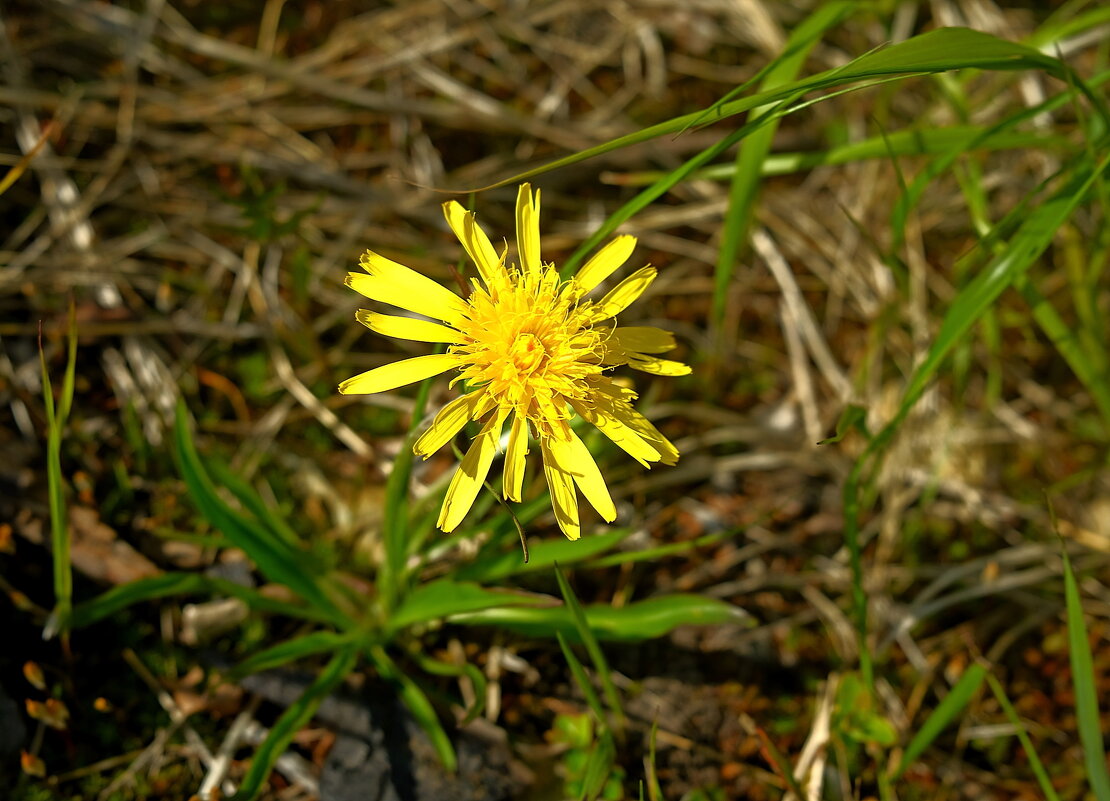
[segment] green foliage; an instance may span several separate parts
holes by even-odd
[[[870,693],[857,673],[849,673],[842,677],[837,689],[835,705],[831,727],[844,739],[861,745],[872,743],[889,748],[896,740],[897,735],[894,727],[876,706],[876,700]]]

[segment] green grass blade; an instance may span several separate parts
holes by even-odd
[[[466,711],[465,716],[459,723],[460,728],[465,726],[480,715],[485,708],[486,695],[488,682],[484,674],[474,665],[465,661],[460,664],[446,663],[426,656],[417,648],[410,648],[408,654],[423,671],[432,675],[458,677],[465,676],[469,678],[474,688],[475,701],[472,707]]]
[[[557,562],[553,567],[560,590],[577,632],[589,655],[599,676],[606,699],[616,720],[618,730],[624,729],[625,721],[622,706],[605,657],[587,619],[586,614]]]
[[[1083,750],[1088,781],[1097,801],[1110,801],[1110,778],[1107,771],[1103,734],[1100,722],[1098,683],[1095,676],[1092,655],[1077,582],[1068,556],[1065,550],[1063,557],[1069,650],[1073,679],[1078,729]]]
[[[730,188],[728,209],[724,221],[718,261],[716,266],[713,308],[713,320],[718,327],[723,322],[727,289],[731,279],[737,257],[750,229],[755,202],[761,182],[762,166],[770,150],[778,126],[776,120],[754,132],[738,149]],[[794,81],[812,47],[826,30],[842,21],[856,9],[856,3],[833,3],[824,4],[794,29],[785,45],[785,51],[766,72],[761,83],[762,91],[770,91]],[[748,119],[753,119],[768,111],[766,106],[751,109]]]
[[[1060,801],[1048,775],[1015,709],[1009,700],[1001,683],[992,675],[988,673],[986,679],[992,691],[1007,717],[1015,728],[1016,734],[1029,761],[1042,793],[1048,801]]]
[[[212,578],[196,573],[164,573],[159,575],[134,581],[119,585],[88,601],[76,605],[73,609],[70,620],[73,628],[86,626],[113,615],[134,604],[178,595],[201,594],[225,595],[238,598],[256,611],[319,622],[329,622],[328,616],[308,606],[300,606],[271,598],[255,590],[227,580]]]
[[[695,539],[634,551],[619,552],[586,562],[589,568],[600,568],[649,561],[656,561],[663,558],[680,554],[706,546],[729,540],[736,536],[735,530],[704,535]]]
[[[971,701],[982,685],[987,675],[986,667],[976,662],[968,668],[938,706],[931,713],[911,739],[904,752],[892,776],[896,780],[901,777],[908,768]]]
[[[718,600],[696,595],[676,594],[648,599],[617,608],[606,605],[585,606],[584,612],[591,631],[599,640],[615,642],[636,642],[665,635],[680,625],[707,625],[750,622],[750,618],[743,610]],[[448,621],[468,625],[493,625],[531,637],[553,637],[559,632],[572,641],[579,641],[577,628],[570,610],[565,606],[555,607],[511,607],[491,608],[480,612],[452,615]]]
[[[318,631],[287,640],[253,654],[235,666],[229,674],[231,680],[236,681],[243,677],[260,671],[273,669],[307,657],[323,653],[332,653],[355,642],[352,634],[326,631]]]
[[[379,597],[387,614],[396,602],[404,580],[405,566],[409,550],[408,538],[409,530],[409,485],[414,457],[412,447],[415,442],[435,377],[422,381],[415,398],[410,428],[387,479],[383,529],[384,556],[377,577]],[[442,352],[442,346],[438,346],[434,352]]]
[[[525,605],[544,605],[552,603],[553,599],[547,596],[505,589],[489,589],[471,582],[460,582],[444,577],[419,586],[406,596],[389,621],[390,631],[398,631],[413,624],[442,619],[454,614],[479,611],[491,608]]]
[[[229,801],[253,801],[259,794],[276,761],[287,749],[295,736],[310,720],[322,702],[356,667],[358,660],[358,649],[350,645],[336,653],[298,700],[283,712],[255,753],[239,790]]]
[[[418,723],[428,735],[431,742],[446,770],[453,773],[457,770],[457,757],[454,749],[427,696],[417,683],[400,669],[380,646],[374,646],[368,652],[380,675],[398,686],[400,698]]]
[[[277,536],[294,546],[300,546],[300,539],[285,519],[268,505],[251,485],[218,460],[211,460],[206,465],[215,483],[226,488],[243,506],[251,514],[260,522],[265,525]]]
[[[65,482],[61,465],[61,447],[63,432],[72,404],[74,393],[77,337],[74,305],[70,302],[67,331],[67,360],[61,393],[56,406],[45,353],[40,342],[39,348],[43,392],[47,423],[47,468],[48,498],[51,526],[52,570],[55,606],[43,635],[48,637],[69,628],[72,609],[72,569],[70,551],[71,544],[65,495]]]
[[[700,111],[678,117],[580,151],[514,175],[484,189],[518,183],[540,174],[581,162],[587,159],[666,135],[679,133],[691,125],[720,120],[804,93],[884,76],[928,74],[962,69],[1011,70],[1039,69],[1057,77],[1064,77],[1070,71],[1063,63],[1026,46],[1002,40],[988,34],[964,28],[944,28],[928,32],[883,49],[868,53],[841,67],[770,90],[718,105],[715,115]]]
[[[582,692],[588,706],[593,712],[599,726],[603,728],[608,727],[605,711],[593,685],[567,639],[562,632],[556,632],[556,638],[562,650],[572,676]]]
[[[528,563],[523,561],[519,547],[515,546],[508,551],[490,549],[489,553],[481,552],[472,563],[464,565],[452,574],[457,580],[484,583],[499,581],[512,576],[549,569],[556,561],[565,564],[586,561],[615,547],[631,533],[631,529],[622,529],[571,542],[564,537],[549,540],[530,546]]]
[[[589,753],[582,781],[582,787],[580,798],[589,801],[596,801],[601,795],[611,775],[616,758],[616,748],[612,733],[607,729],[603,729],[598,735]]]
[[[314,560],[308,552],[295,547],[266,528],[234,510],[220,498],[197,453],[191,438],[184,405],[178,404],[175,431],[176,454],[180,470],[191,497],[207,520],[225,535],[236,546],[243,549],[269,580],[285,585],[339,624],[345,626],[351,623],[350,617],[342,613],[324,590],[319,577],[312,572]]]

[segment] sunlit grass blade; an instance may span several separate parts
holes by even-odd
[[[941,28],[864,55],[841,67],[719,105],[715,114],[707,115],[704,110],[680,116],[552,161],[517,174],[491,185],[487,189],[522,182],[534,176],[665,135],[678,133],[691,125],[720,120],[803,93],[884,76],[926,74],[963,69],[1002,70],[1038,69],[1060,78],[1068,74],[1068,67],[1058,60],[1023,45],[1003,40],[985,33],[964,28]]]
[[[873,458],[881,455],[950,352],[1003,291],[1019,279],[1050,245],[1061,225],[1067,220],[1110,164],[1110,155],[1106,155],[1097,165],[1082,158],[1073,163],[1071,173],[1063,187],[1025,215],[1013,236],[959,293],[948,309],[935,340],[924,358],[912,374],[893,417],[870,442],[851,470],[844,487],[845,540],[848,547],[852,580],[853,613],[860,645],[860,665],[864,680],[869,687],[873,686],[873,667],[867,635],[867,601],[863,586],[859,522],[862,474]]]
[[[663,558],[684,553],[731,539],[738,535],[734,530],[703,535],[694,539],[640,550],[619,552],[585,562],[589,568],[601,568],[650,561],[656,561]]]
[[[584,608],[586,619],[595,637],[607,641],[635,642],[665,635],[680,625],[708,625],[730,623],[751,623],[751,618],[743,610],[712,598],[695,595],[676,594],[647,599],[616,608],[606,605],[592,605]],[[551,637],[560,632],[571,641],[578,641],[578,632],[572,614],[566,606],[554,607],[511,607],[491,608],[480,612],[452,615],[448,621],[468,625],[494,625],[532,637]]]
[[[1068,555],[1064,550],[1063,558],[1069,651],[1073,680],[1077,721],[1089,785],[1098,801],[1110,801],[1110,776],[1107,771],[1103,730],[1100,721],[1099,694],[1097,689],[1100,685],[1095,676],[1092,654],[1077,582]]]
[[[418,723],[428,735],[433,746],[446,770],[453,773],[457,770],[457,755],[426,694],[414,680],[404,673],[380,646],[373,646],[367,651],[380,675],[397,686],[400,698]]]
[[[1007,717],[1015,729],[1016,734],[1029,761],[1042,793],[1047,801],[1059,801],[1059,797],[1052,784],[1051,780],[1032,743],[1015,709],[1007,696],[1001,683],[992,675],[988,673],[986,679],[992,691]]]
[[[787,175],[809,171],[822,166],[835,166],[895,156],[941,155],[957,148],[966,152],[986,151],[991,152],[1015,149],[1061,150],[1073,148],[1072,140],[1059,134],[1038,131],[1022,132],[1007,131],[982,138],[987,126],[960,125],[943,128],[918,128],[895,131],[849,143],[834,145],[826,150],[801,152],[769,153],[760,166],[760,175],[764,177]],[[608,172],[601,175],[602,182],[623,186],[640,186],[654,183],[667,174],[661,171],[640,171],[636,172]],[[735,162],[712,165],[690,173],[690,180],[731,180],[737,169]],[[1110,79],[1109,71],[1087,82],[1094,87]],[[1063,101],[1063,95],[1052,99]]]
[[[567,639],[562,632],[556,632],[556,638],[562,650],[572,677],[578,685],[588,706],[594,714],[599,726],[607,728],[608,724],[604,708],[597,693],[584,668]]]
[[[967,669],[941,702],[932,712],[914,734],[902,755],[897,767],[890,778],[899,779],[909,767],[971,701],[982,685],[987,675],[987,668],[978,662]]]
[[[357,666],[359,649],[349,645],[336,653],[298,700],[288,707],[277,720],[255,752],[239,790],[229,801],[253,801],[259,794],[276,761],[287,749],[295,736],[310,720],[322,702]]]
[[[70,551],[71,546],[64,478],[61,466],[61,447],[63,432],[72,404],[74,394],[77,340],[75,308],[71,300],[69,308],[67,331],[67,359],[61,393],[56,406],[44,349],[40,341],[39,347],[43,392],[47,423],[47,471],[48,497],[51,527],[52,568],[55,606],[44,632],[46,638],[69,628],[72,609],[72,569]]]
[[[453,574],[456,579],[486,583],[498,581],[516,575],[549,569],[557,561],[561,564],[569,564],[586,561],[615,547],[631,533],[630,528],[595,535],[578,541],[568,541],[564,536],[531,545],[529,562],[523,562],[518,548],[514,547],[508,551],[490,549],[490,553],[480,552],[473,562],[462,566]]]
[[[459,613],[475,612],[491,608],[524,605],[548,605],[553,600],[547,596],[503,589],[485,588],[471,582],[459,582],[447,577],[426,583],[416,588],[406,596],[389,620],[389,626],[392,631],[397,631],[413,624],[440,619]]]
[[[73,629],[86,626],[111,616],[136,603],[179,595],[199,594],[222,595],[238,598],[256,611],[318,622],[327,622],[331,619],[321,611],[305,605],[298,605],[270,598],[256,590],[227,580],[208,577],[198,573],[165,573],[119,585],[90,600],[76,604],[70,618]]]
[[[564,601],[571,614],[572,620],[579,637],[586,649],[600,678],[604,694],[616,721],[616,727],[619,732],[625,726],[625,718],[618,694],[606,659],[590,626],[583,609],[565,576],[557,563],[553,567]]]
[[[718,326],[723,322],[726,295],[738,254],[750,228],[754,205],[761,181],[762,167],[779,126],[774,121],[752,133],[738,148],[730,189],[728,210],[724,221],[718,261],[716,266],[713,308],[713,320]],[[794,81],[812,47],[824,32],[850,15],[857,8],[855,3],[832,2],[820,7],[793,30],[785,46],[785,51],[767,70],[761,82],[761,90],[769,91]],[[769,110],[765,106],[750,110],[749,119],[754,119]]]
[[[285,585],[323,612],[340,625],[348,625],[351,619],[338,608],[322,587],[319,577],[313,574],[314,559],[308,552],[292,545],[266,528],[234,510],[220,498],[197,453],[189,433],[187,414],[183,404],[178,404],[174,434],[177,461],[191,498],[208,521],[225,535],[233,544],[243,549],[268,579]]]
[[[409,431],[402,444],[386,482],[386,494],[382,533],[384,549],[384,557],[378,571],[378,589],[381,602],[387,612],[393,607],[401,590],[407,556],[410,550],[408,540],[410,519],[409,510],[409,486],[414,456],[412,448],[418,435],[418,431],[435,378],[428,378],[420,384],[414,403]],[[443,352],[442,346],[437,346],[435,353]]]
[[[251,674],[280,667],[294,661],[318,654],[332,653],[355,642],[358,637],[350,633],[339,633],[327,631],[317,631],[281,642],[253,654],[238,664],[229,674],[229,678],[234,681]]]

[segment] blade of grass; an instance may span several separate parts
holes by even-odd
[[[60,396],[56,406],[40,333],[39,351],[44,399],[47,422],[47,463],[48,497],[51,526],[52,570],[55,605],[44,632],[44,637],[49,638],[69,628],[72,609],[72,569],[70,553],[70,534],[68,525],[64,478],[61,466],[61,447],[63,432],[72,404],[74,394],[77,338],[76,329],[75,306],[71,300],[69,307],[67,330],[67,359]]]
[[[466,711],[465,716],[458,724],[460,728],[477,718],[484,711],[488,683],[483,673],[474,665],[465,661],[461,664],[450,664],[429,657],[420,652],[419,648],[408,648],[408,654],[422,670],[432,675],[456,677],[466,676],[473,683],[475,700],[471,708]]]
[[[1084,157],[1079,158],[1063,176],[1067,181],[1061,189],[1024,216],[1016,232],[991,260],[959,293],[946,314],[936,338],[925,357],[912,374],[894,416],[868,444],[850,472],[844,487],[845,538],[849,552],[854,620],[859,640],[861,673],[868,687],[873,687],[873,666],[867,636],[867,601],[863,586],[860,528],[861,486],[863,472],[867,465],[877,462],[912,408],[920,398],[949,352],[1001,293],[1016,281],[1040,256],[1051,243],[1059,227],[1066,221],[1110,163],[1110,155],[1106,155],[1098,164],[1093,164]]]
[[[504,589],[490,589],[471,582],[459,582],[444,577],[419,586],[406,596],[389,621],[389,630],[395,632],[414,624],[440,619],[459,613],[474,612],[495,607],[500,608],[522,605],[548,605],[554,601],[549,596]]]
[[[318,622],[330,622],[329,616],[311,606],[300,606],[271,598],[255,590],[227,580],[208,577],[197,573],[166,573],[118,585],[91,600],[75,605],[70,618],[73,629],[86,626],[113,615],[125,608],[140,602],[179,595],[200,594],[224,595],[238,598],[257,611]]]
[[[579,797],[580,801],[596,801],[601,795],[611,775],[616,756],[616,749],[612,733],[607,728],[603,728],[597,737],[589,753],[582,781],[582,787]]]
[[[911,739],[891,777],[894,781],[899,779],[909,767],[950,723],[971,701],[982,685],[987,675],[986,666],[976,662],[967,669],[941,702],[931,713]]]
[[[435,377],[424,380],[420,385],[414,403],[409,431],[394,462],[386,483],[386,494],[382,533],[384,548],[384,556],[377,577],[380,601],[387,616],[397,600],[404,577],[405,565],[409,549],[407,539],[410,521],[409,514],[408,494],[414,455],[412,448],[418,434],[417,430],[422,420]],[[435,353],[443,352],[442,346],[437,346]]]
[[[1063,558],[1069,651],[1073,680],[1077,720],[1089,785],[1098,801],[1110,801],[1110,776],[1107,771],[1105,748],[1100,720],[1098,686],[1094,671],[1092,655],[1077,582],[1067,552],[1062,551]]]
[[[562,632],[556,632],[556,638],[562,650],[572,676],[582,692],[588,706],[594,714],[599,727],[608,728],[607,717],[603,706],[582,664],[575,654],[570,644]]]
[[[313,573],[314,560],[308,552],[291,544],[233,509],[220,498],[197,453],[191,438],[184,403],[178,403],[175,425],[175,451],[181,473],[191,497],[206,519],[238,547],[243,549],[268,579],[284,585],[318,608],[341,627],[349,627],[353,622],[350,617],[339,609],[323,587],[320,578]]]
[[[557,561],[564,565],[587,560],[596,555],[612,549],[631,534],[631,529],[623,529],[572,542],[563,537],[531,545],[529,562],[523,562],[518,548],[507,551],[491,549],[489,553],[481,552],[472,563],[461,566],[453,575],[456,580],[487,583],[501,580],[516,575],[548,569]]]
[[[1042,793],[1048,801],[1060,801],[1045,768],[1033,746],[1017,713],[1007,696],[1001,683],[992,675],[988,673],[986,679],[992,691],[1007,717],[1015,728],[1016,734],[1029,761]]]
[[[322,702],[356,667],[358,660],[358,648],[349,646],[336,653],[298,700],[291,705],[283,712],[256,751],[239,790],[229,801],[253,801],[259,794],[276,761],[287,749],[295,736],[310,720]]]
[[[417,683],[402,671],[398,667],[381,646],[374,645],[366,651],[382,677],[392,682],[398,687],[401,700],[412,714],[417,723],[424,729],[446,770],[453,774],[457,769],[457,757],[454,749],[427,696]]]
[[[755,202],[761,182],[761,171],[777,130],[777,122],[773,122],[752,133],[738,148],[729,196],[729,204],[724,221],[718,261],[716,266],[713,308],[713,322],[720,327],[724,317],[726,294],[741,247],[749,231]],[[827,29],[839,23],[855,11],[857,4],[853,2],[834,2],[823,5],[793,29],[784,51],[766,72],[760,85],[763,92],[794,82],[811,48]],[[754,119],[769,111],[771,106],[754,107],[749,113],[749,119]]]
[[[606,660],[597,639],[594,635],[581,605],[558,564],[554,563],[553,569],[566,605],[570,612],[576,629],[598,673],[606,698],[616,722],[616,731],[622,731],[626,723],[620,700]]]
[[[284,641],[251,655],[233,668],[228,675],[230,680],[237,681],[245,676],[265,670],[270,670],[307,657],[323,653],[334,653],[345,647],[356,644],[360,634],[353,632],[338,633],[327,631],[318,631]]]

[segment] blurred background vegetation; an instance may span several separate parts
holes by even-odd
[[[0,775],[11,799],[187,799],[196,793],[267,799],[929,799],[1110,798],[1103,741],[1110,673],[1110,394],[1107,145],[1110,11],[1097,2],[766,2],[762,0],[421,0],[403,1],[6,0],[0,13],[0,545]],[[616,449],[590,440],[619,508],[614,527],[587,515],[580,543],[562,541],[539,480],[512,510],[487,493],[450,537],[431,528],[456,457],[446,452],[413,465],[409,432],[453,396],[443,381],[380,396],[338,396],[338,381],[423,348],[374,336],[353,320],[361,299],[341,284],[367,246],[451,285],[461,252],[438,208],[450,196],[472,205],[490,236],[510,235],[518,177],[543,188],[543,256],[571,265],[615,230],[640,238],[634,260],[660,269],[651,291],[623,321],[674,329],[692,376],[637,380],[643,410],[681,450],[678,466],[645,471]]]

